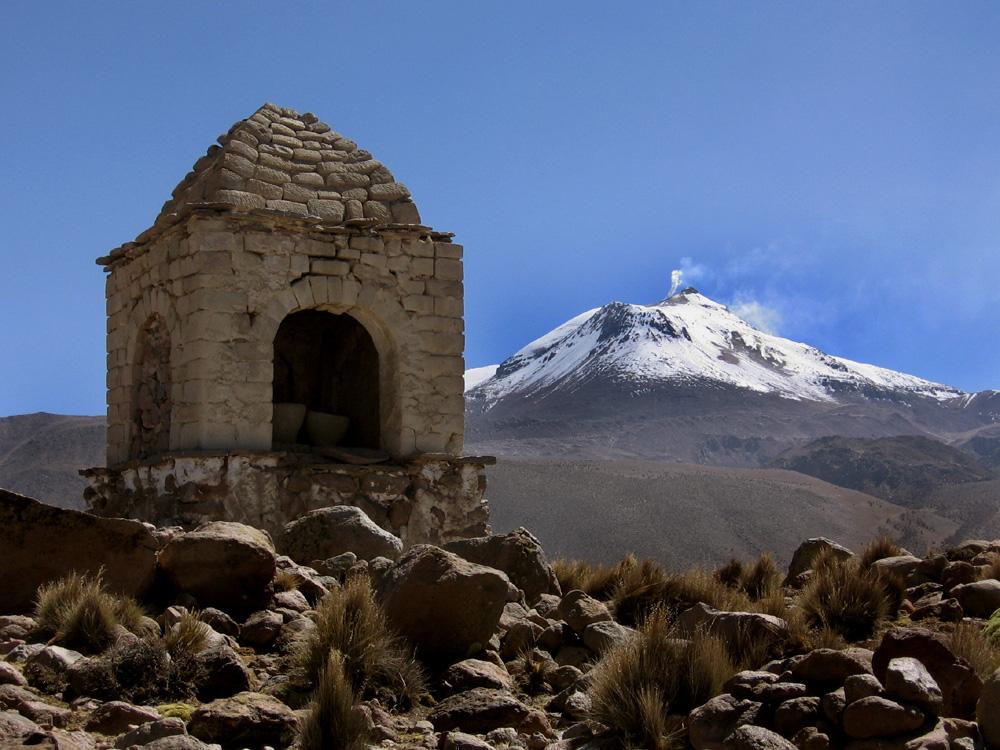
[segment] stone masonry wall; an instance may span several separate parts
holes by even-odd
[[[84,493],[91,511],[99,515],[135,518],[163,525],[177,524],[190,528],[208,520],[224,519],[247,523],[276,535],[284,524],[316,508],[345,504],[362,508],[378,525],[400,536],[406,546],[421,543],[441,544],[449,540],[488,534],[488,507],[484,497],[486,483],[485,466],[489,459],[428,456],[398,463],[363,466],[301,461],[291,454],[230,452],[223,454],[175,454],[154,461],[132,462],[114,469],[92,469],[85,472],[91,487]]]
[[[462,248],[445,235],[415,225],[381,227],[376,231],[360,227],[332,226],[269,211],[239,213],[196,207],[164,230],[107,258],[108,368],[108,466],[126,461],[136,428],[133,402],[140,331],[153,315],[158,316],[170,341],[170,450],[271,450],[272,340],[286,315],[305,308],[352,314],[370,332],[379,353],[383,448],[396,457],[442,452],[457,456],[462,451],[464,346]]]

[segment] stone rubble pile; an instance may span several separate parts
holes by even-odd
[[[295,747],[310,696],[301,692],[290,671],[297,646],[316,627],[316,605],[353,576],[368,575],[389,623],[414,649],[428,670],[430,694],[405,712],[368,698],[355,707],[367,728],[369,745],[394,750],[601,750],[622,747],[626,739],[593,718],[594,666],[637,638],[636,631],[616,619],[615,607],[580,590],[563,591],[537,539],[524,529],[437,546],[404,545],[354,511],[327,509],[301,525],[290,524],[276,544],[266,532],[233,522],[212,522],[190,532],[72,514],[62,518],[70,538],[78,525],[93,539],[142,539],[134,556],[120,559],[97,547],[45,561],[49,578],[106,564],[107,581],[143,581],[143,587],[118,586],[143,598],[148,610],[141,628],[154,639],[177,633],[195,614],[208,632],[190,667],[195,693],[182,701],[166,702],[154,691],[171,669],[170,657],[149,649],[146,637],[121,629],[109,650],[87,654],[51,642],[42,634],[22,591],[0,593],[0,748],[123,749],[183,750]],[[954,653],[945,633],[952,625],[949,605],[917,625],[902,619],[867,643],[791,653],[732,675],[716,696],[682,716],[678,746],[704,750],[738,748],[888,750],[1000,750],[1000,671],[985,679]],[[994,543],[968,542],[938,558],[881,560],[910,583],[902,613],[917,614],[916,601],[939,594],[938,604],[953,598],[961,609],[984,613],[990,604],[978,601],[996,580],[974,581]],[[706,631],[728,638],[750,634],[777,649],[790,649],[789,623],[782,618],[751,612],[725,612],[699,602],[677,616],[678,640]],[[36,508],[0,498],[0,512],[9,524],[0,578],[9,581],[9,560],[25,560],[14,538],[41,544],[35,524],[50,530],[53,518]],[[789,572],[789,584],[802,585],[826,540],[809,540]],[[128,668],[143,674],[123,693]]]

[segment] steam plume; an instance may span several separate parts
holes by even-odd
[[[671,273],[671,284],[667,297],[672,297],[680,287],[682,279],[683,273],[682,269],[674,269]]]

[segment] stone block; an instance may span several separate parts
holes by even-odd
[[[440,258],[435,261],[435,269],[434,274],[436,278],[447,281],[460,281],[463,277],[463,270],[461,261],[450,259]]]
[[[291,176],[289,172],[277,170],[269,167],[261,166],[257,166],[252,176],[260,181],[280,186],[290,182]]]
[[[280,211],[286,213],[304,216],[308,214],[306,204],[283,200],[268,200],[265,207],[271,210]]]
[[[442,242],[438,242],[434,244],[435,250],[435,256],[439,258],[461,260],[463,253],[463,246],[458,244]]]
[[[435,261],[431,258],[416,257],[411,261],[410,270],[411,275],[415,277],[433,277],[435,272]]]
[[[310,265],[310,269],[311,273],[326,275],[343,276],[350,272],[350,264],[341,260],[330,260],[324,259],[322,260],[313,260]]]
[[[345,206],[343,202],[338,200],[327,200],[315,198],[308,201],[307,206],[309,213],[318,217],[335,223],[339,223],[343,221],[345,212]]]
[[[282,199],[283,191],[281,186],[265,182],[258,179],[253,178],[246,181],[246,190],[259,195],[268,200]]]
[[[293,182],[283,185],[283,200],[301,203],[306,203],[316,198],[316,191],[310,188],[297,184]]]

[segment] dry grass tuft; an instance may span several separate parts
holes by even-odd
[[[860,567],[863,569],[869,569],[876,561],[890,557],[894,557],[903,554],[902,548],[895,543],[891,538],[886,535],[881,535],[869,543],[863,552],[860,559]]]
[[[821,628],[828,628],[850,642],[863,640],[872,636],[879,625],[889,616],[895,587],[876,571],[870,569],[864,570],[854,559],[842,561],[825,554],[816,561],[811,578],[800,595],[799,603],[810,625]]]
[[[699,632],[689,641],[677,638],[666,612],[658,608],[652,611],[640,626],[635,637],[610,649],[594,668],[591,688],[592,718],[616,730],[628,742],[660,750],[672,747],[677,739],[670,730],[678,726],[677,719],[718,693],[723,683],[737,671],[724,644],[718,637]],[[668,714],[675,714],[674,718],[668,720]]]
[[[201,621],[196,612],[189,612],[184,614],[164,636],[163,641],[165,647],[172,657],[193,657],[204,649],[208,644],[211,628],[205,623]]]
[[[35,619],[42,630],[52,635],[51,641],[91,654],[102,652],[114,643],[116,627],[121,626],[138,635],[145,634],[144,614],[140,606],[131,598],[112,594],[103,589],[102,572],[92,577],[74,572],[65,577],[43,585],[38,589],[35,613]]]
[[[996,631],[995,621],[992,616],[984,629],[975,623],[964,621],[957,624],[949,639],[949,647],[954,654],[967,661],[981,678],[985,679],[994,673],[1000,666],[1000,649],[997,645],[994,635]]]
[[[1000,580],[1000,555],[994,553],[988,555],[989,561],[980,572],[979,577],[980,580],[986,580],[993,579]]]
[[[634,556],[628,555],[622,560],[612,565],[595,565],[582,560],[559,559],[553,562],[552,567],[560,584],[561,590],[566,593],[572,590],[581,590],[591,596],[601,600],[608,600],[624,573],[639,564]]]
[[[297,746],[302,750],[361,750],[367,746],[367,729],[363,718],[355,709],[356,697],[343,654],[333,650],[323,661],[323,665],[308,713],[302,722]]]
[[[545,653],[535,649],[522,651],[515,661],[511,670],[511,673],[523,691],[531,696],[549,692],[550,686],[546,679],[547,672],[556,665]]]
[[[289,591],[298,589],[302,582],[299,576],[293,571],[286,570],[277,573],[274,579],[273,584],[275,591]]]
[[[357,695],[377,694],[403,706],[411,706],[426,689],[425,677],[420,666],[412,657],[401,638],[391,632],[382,609],[375,599],[370,580],[367,576],[348,577],[343,587],[329,592],[316,607],[316,626],[300,644],[297,654],[297,662],[310,684],[317,684],[326,671],[331,652],[337,652],[343,656],[345,673]]]
[[[782,576],[772,556],[765,552],[744,575],[741,582],[741,587],[753,602],[771,597],[777,592],[780,592]]]
[[[714,576],[716,580],[730,588],[736,589],[741,587],[744,576],[744,567],[742,562],[733,558],[715,571]]]

